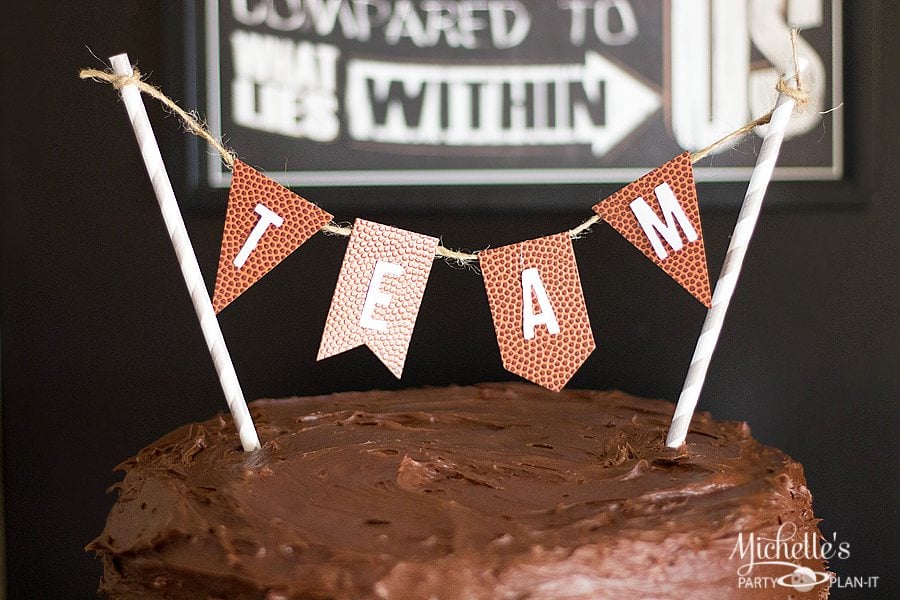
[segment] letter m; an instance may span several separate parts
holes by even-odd
[[[668,183],[662,183],[654,189],[665,222],[662,221],[642,197],[638,197],[629,205],[632,211],[659,258],[663,260],[668,257],[668,253],[662,243],[661,236],[675,252],[679,251],[685,246],[676,226],[680,226],[688,242],[696,241],[698,236],[690,221],[678,202]]]

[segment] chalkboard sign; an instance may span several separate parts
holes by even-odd
[[[201,29],[206,75],[206,112],[211,129],[253,165],[274,175],[284,185],[321,186],[628,182],[683,151],[700,149],[772,108],[778,72],[793,72],[789,26],[800,26],[799,53],[809,62],[802,77],[813,98],[806,112],[791,122],[775,178],[835,181],[843,176],[841,111],[820,115],[841,102],[841,8],[839,0],[668,0],[318,0],[207,0]],[[760,138],[754,136],[698,164],[699,181],[740,181],[749,178]],[[211,188],[229,186],[230,173],[214,156],[200,166]]]

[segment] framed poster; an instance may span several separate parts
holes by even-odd
[[[582,184],[630,181],[683,151],[701,149],[772,108],[778,74],[792,71],[789,27],[802,27],[797,51],[808,62],[803,74],[812,99],[805,113],[791,121],[775,177],[782,180],[831,181],[844,177],[842,111],[821,114],[842,102],[842,7],[838,0],[541,0],[207,0],[197,19],[206,91],[205,110],[210,128],[247,160],[289,186],[394,186],[511,184]],[[728,182],[748,180],[760,139],[753,134],[737,145],[723,149],[697,166],[697,181]],[[202,179],[213,189],[228,187],[231,173],[215,158],[198,161]]]

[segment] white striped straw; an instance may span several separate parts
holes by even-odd
[[[733,233],[712,299],[712,305],[706,316],[670,426],[666,443],[668,447],[677,448],[684,443],[690,424],[724,320],[727,309],[734,291],[744,258],[760,212],[764,196],[775,166],[786,129],[795,105],[794,98],[780,93],[770,119]]]
[[[184,278],[204,336],[244,450],[250,451],[260,448],[258,437],[205,285],[202,274],[185,227],[184,222],[139,90],[134,84],[126,84],[119,90],[134,132]],[[133,69],[126,53],[109,58],[116,75],[127,77],[133,76]]]

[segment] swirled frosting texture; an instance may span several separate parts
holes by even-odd
[[[245,454],[230,421],[221,417],[177,429],[119,466],[126,473],[104,531],[87,547],[103,559],[101,593],[111,598],[222,599],[364,598],[369,599],[521,599],[733,597],[826,597],[824,585],[802,594],[787,588],[739,589],[737,570],[746,561],[732,555],[740,534],[772,537],[782,522],[794,523],[799,535],[819,535],[801,465],[751,438],[746,424],[714,421],[706,414],[698,414],[680,451],[665,448],[665,432],[673,409],[669,403],[636,398],[619,392],[567,391],[558,394],[525,384],[491,384],[479,386],[355,393],[253,402],[250,407],[264,448]],[[801,564],[822,572],[822,561],[806,560]],[[757,567],[753,575],[766,576],[765,567]]]

